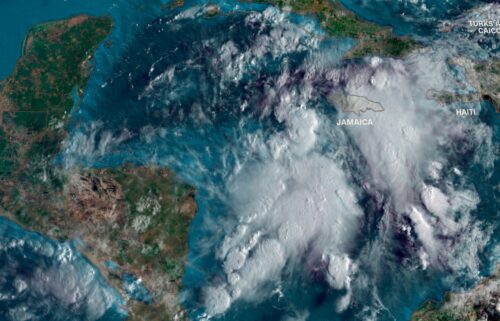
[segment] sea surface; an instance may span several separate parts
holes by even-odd
[[[8,76],[18,58],[24,34],[35,24],[81,13],[111,15],[115,21],[109,49],[101,45],[94,59],[95,69],[82,99],[74,111],[70,134],[56,163],[65,166],[80,164],[97,167],[117,166],[125,162],[166,165],[197,189],[198,212],[190,229],[189,252],[181,301],[193,320],[391,320],[404,321],[427,299],[442,300],[445,291],[471,287],[481,276],[488,275],[499,261],[498,150],[500,135],[498,116],[489,102],[444,107],[424,97],[427,87],[444,78],[457,91],[452,79],[464,80],[460,70],[448,70],[445,62],[451,45],[437,30],[439,20],[463,18],[464,11],[481,4],[477,1],[342,1],[344,5],[364,18],[394,28],[398,34],[419,37],[434,49],[402,60],[378,59],[344,62],[341,57],[355,45],[353,38],[330,39],[313,18],[284,13],[268,6],[229,1],[215,1],[222,13],[208,18],[204,1],[187,1],[183,8],[169,8],[157,0],[50,0],[4,1],[0,3],[0,33],[0,79]],[[1,219],[0,228],[0,315],[8,320],[124,320],[123,298],[104,281],[97,270],[67,242],[53,241]],[[364,78],[387,85],[387,90],[373,93],[386,109],[357,116],[344,114],[333,106],[329,93],[367,87]],[[335,125],[338,118],[373,117],[375,128],[348,128]],[[455,41],[454,46],[467,49],[472,58],[492,55],[488,48]],[[479,117],[458,119],[454,114],[457,107],[476,108]],[[432,222],[444,230],[427,232],[425,222]],[[83,294],[73,298],[68,292]]]

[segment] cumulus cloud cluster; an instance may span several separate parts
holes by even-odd
[[[497,37],[490,33],[479,32],[479,27],[472,26],[478,22],[495,24],[500,18],[500,4],[493,2],[486,4],[482,4],[470,10],[466,11],[455,19],[441,22],[440,29],[446,31],[445,36],[435,39],[435,45],[444,46],[454,55],[461,55],[483,59],[488,59],[492,57],[498,58],[500,54],[500,47]]]
[[[454,162],[468,151],[486,145],[491,138],[491,131],[477,120],[458,118],[452,109],[443,107],[428,98],[427,91],[455,86],[444,52],[423,52],[403,60],[373,58],[360,65],[349,65],[342,68],[310,60],[302,68],[308,71],[298,86],[314,89],[299,91],[281,84],[289,84],[290,72],[285,69],[271,94],[279,96],[270,108],[286,130],[269,137],[256,137],[246,148],[262,154],[256,159],[244,161],[241,169],[228,182],[229,202],[239,218],[239,222],[219,247],[218,255],[226,277],[225,281],[206,289],[208,314],[222,313],[237,299],[251,300],[264,297],[260,291],[264,284],[280,279],[287,266],[297,264],[302,257],[317,255],[327,264],[325,276],[332,288],[348,291],[336,305],[339,312],[347,307],[353,294],[352,280],[359,273],[358,258],[350,257],[349,244],[355,241],[363,211],[358,204],[358,190],[379,191],[385,195],[387,215],[397,215],[393,228],[404,232],[417,248],[422,268],[451,268],[458,272],[478,273],[478,253],[487,243],[489,232],[470,216],[480,200],[473,186],[451,183],[452,178],[460,176],[460,170]],[[374,126],[335,127],[330,117],[310,107],[315,95],[340,90],[376,101],[383,106],[384,112],[368,112],[360,115],[337,113],[340,118],[372,118]],[[337,152],[341,154],[354,147],[364,161],[365,168],[349,167],[353,171],[368,171],[369,175],[364,178],[364,186],[355,186],[339,157],[324,153],[324,141],[318,138],[330,135],[341,137],[343,132],[355,146],[336,145]],[[492,158],[493,149],[485,151]],[[323,88],[315,86],[321,81]]]
[[[406,61],[371,59],[368,72],[360,72],[357,76],[350,79],[347,85],[350,92],[368,97],[381,103],[386,110],[382,113],[375,113],[368,116],[374,119],[374,126],[367,128],[352,127],[348,129],[367,162],[371,172],[373,184],[379,189],[390,191],[391,201],[396,212],[410,217],[417,235],[423,245],[423,265],[428,266],[429,260],[450,265],[463,264],[457,260],[451,242],[443,241],[447,237],[453,238],[456,245],[468,241],[478,227],[470,218],[469,213],[475,209],[479,200],[476,192],[472,186],[454,186],[441,172],[445,166],[452,177],[458,175],[459,171],[454,162],[480,146],[487,146],[492,134],[488,127],[474,119],[457,117],[453,109],[440,106],[434,101],[428,99],[426,93],[430,90],[446,86],[453,87],[454,83],[442,51],[410,56]],[[484,244],[487,233],[482,237],[473,236],[478,244],[470,244],[474,252]],[[475,266],[477,260],[477,256],[469,258],[466,265]],[[490,149],[486,152],[492,157],[494,150]],[[450,150],[450,145],[456,148]]]
[[[6,220],[0,220],[0,286],[3,290],[0,294],[0,300],[6,302],[13,302],[7,311],[2,311],[2,316],[9,320],[40,320],[47,317],[66,318],[69,312],[86,320],[97,320],[103,316],[109,308],[121,305],[119,294],[105,283],[96,269],[89,264],[86,260],[74,251],[73,247],[66,243],[59,243],[45,239],[34,233],[23,231]],[[46,311],[47,306],[53,307],[52,311]]]
[[[368,270],[378,270],[385,251],[389,251],[385,231],[402,234],[411,245],[406,255],[414,256],[419,265],[413,269],[450,269],[458,273],[477,274],[479,269],[478,253],[488,242],[489,234],[472,215],[480,200],[477,192],[464,175],[460,159],[480,162],[490,168],[495,158],[491,129],[477,119],[456,117],[453,107],[442,106],[428,97],[429,90],[455,90],[459,85],[447,61],[449,54],[446,50],[424,50],[401,60],[374,57],[362,61],[339,64],[340,52],[331,52],[321,45],[322,35],[312,32],[312,25],[301,28],[290,22],[287,16],[272,8],[264,11],[247,14],[244,23],[249,27],[260,26],[246,47],[230,39],[221,44],[214,38],[203,41],[215,53],[206,61],[219,89],[204,105],[198,102],[191,107],[189,117],[196,122],[198,132],[185,134],[177,123],[174,131],[171,127],[158,128],[145,124],[138,134],[145,145],[162,143],[174,149],[172,141],[206,135],[204,144],[195,144],[164,159],[164,165],[176,164],[187,172],[201,171],[205,178],[197,182],[228,209],[228,213],[206,213],[204,228],[220,233],[215,244],[215,258],[220,264],[220,272],[202,291],[206,317],[223,314],[237,301],[259,301],[267,298],[270,288],[276,288],[280,280],[297,269],[308,272],[303,263],[319,267],[324,280],[339,296],[335,309],[340,312],[347,309],[362,287],[367,286]],[[218,132],[213,110],[235,87],[247,94],[233,107],[241,118],[259,116],[267,125],[265,117],[272,118],[280,127],[245,132],[247,118],[238,123],[237,135],[229,138]],[[178,97],[180,87],[189,85],[177,80],[179,69],[195,68],[189,64],[170,66],[144,88],[141,99],[161,92],[167,110]],[[115,138],[108,133],[75,136],[67,149],[82,154],[105,154],[131,137],[127,130]],[[360,205],[361,198],[374,197],[382,210],[384,229],[377,226],[378,239],[360,245],[364,220],[376,215]],[[345,113],[330,97],[339,93],[365,98],[382,106],[375,112]],[[371,119],[373,126],[336,126],[338,118]],[[290,53],[305,53],[309,54],[298,67],[291,63]],[[268,63],[277,64],[277,74],[265,74]],[[296,319],[307,319],[308,312],[303,310]],[[187,153],[194,161],[181,164],[186,158]],[[244,114],[249,109],[260,113]],[[368,257],[361,257],[367,253],[376,253]],[[352,251],[355,244],[361,251]],[[219,135],[210,138],[206,133]],[[175,19],[187,19],[181,15]]]
[[[328,157],[314,150],[319,120],[316,111],[290,108],[285,120],[289,127],[286,133],[270,137],[268,141],[258,141],[254,146],[264,154],[265,161],[248,161],[242,167],[228,182],[229,202],[239,221],[233,232],[225,237],[218,251],[218,257],[223,263],[223,268],[228,282],[208,291],[209,310],[213,313],[224,311],[232,301],[241,297],[247,299],[258,298],[260,293],[259,288],[267,282],[274,280],[278,280],[286,264],[296,265],[305,254],[324,260],[328,264],[329,280],[335,289],[348,289],[350,285],[349,278],[352,265],[346,252],[362,212],[357,203],[356,190],[351,187],[343,171]]]

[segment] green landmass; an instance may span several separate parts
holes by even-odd
[[[491,59],[474,62],[474,67],[475,77],[477,80],[482,97],[492,102],[498,112],[500,112],[500,59],[496,58]],[[471,70],[467,72],[472,73]]]
[[[450,104],[458,102],[470,103],[482,100],[489,100],[495,108],[497,112],[500,112],[500,59],[494,58],[487,60],[480,60],[474,61],[464,57],[457,57],[449,61],[450,64],[463,68],[467,82],[477,90],[471,93],[463,94],[447,91],[431,90],[428,94],[429,98],[433,99],[443,104]]]
[[[177,295],[181,283],[187,251],[188,228],[196,212],[193,188],[179,181],[170,170],[156,167],[126,164],[116,168],[64,168],[54,164],[53,157],[60,152],[62,142],[66,137],[70,114],[78,97],[82,95],[91,72],[93,54],[112,29],[112,18],[81,15],[64,20],[46,23],[32,28],[24,40],[22,54],[9,78],[0,83],[0,203],[1,213],[25,227],[59,240],[80,239],[84,241],[78,249],[99,269],[106,278],[125,298],[130,320],[181,320],[185,318],[179,304]],[[123,279],[129,273],[141,280],[152,296],[153,302],[139,302],[129,298],[123,288]],[[105,265],[108,260],[119,264],[115,270]]]
[[[387,27],[383,27],[361,19],[349,10],[345,9],[341,3],[337,0],[256,0],[256,2],[261,2],[273,4],[281,8],[286,8],[296,13],[304,15],[313,15],[318,18],[322,27],[331,35],[337,37],[350,37],[356,39],[358,43],[347,55],[348,58],[353,58],[373,55],[395,57],[401,57],[419,46],[413,39],[406,37],[399,37],[394,34],[391,28]]]
[[[433,301],[428,301],[418,310],[412,316],[411,321],[461,321],[500,320],[500,312],[497,307],[500,303],[500,269],[495,274],[485,279],[472,289],[466,292],[446,293],[444,302],[441,303]]]
[[[163,4],[162,3],[162,8],[166,10],[169,10],[184,6],[185,2],[184,0],[171,0],[167,2]]]
[[[455,316],[449,312],[445,311],[439,311],[440,304],[438,302],[430,301],[424,304],[412,317],[411,321],[465,321],[459,319]]]

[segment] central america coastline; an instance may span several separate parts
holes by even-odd
[[[127,143],[130,138],[127,137],[127,133],[123,131],[115,131],[111,125],[104,125],[105,130],[100,129],[98,123],[94,123],[95,128],[98,133],[93,145],[98,145],[104,152],[112,151],[111,155],[105,155],[98,149],[92,149],[92,146],[89,147],[94,153],[92,157],[87,159],[82,149],[80,157],[87,161],[103,166],[106,164],[117,164],[122,163],[123,159],[140,162],[141,163],[146,163],[154,157],[159,163],[173,165],[173,167],[177,167],[176,171],[180,172],[183,177],[192,182],[198,182],[197,185],[214,184],[221,184],[219,181],[209,182],[204,181],[204,178],[195,177],[194,170],[200,165],[195,163],[186,167],[188,168],[183,168],[188,162],[174,159],[179,155],[183,155],[192,162],[201,161],[207,161],[201,157],[193,160],[193,157],[189,155],[190,151],[185,151],[183,147],[168,146],[174,148],[174,151],[169,152],[150,146],[163,140],[174,141],[176,136],[180,133],[172,133],[172,137],[169,133],[162,132],[161,128],[155,133],[155,129],[159,127],[154,117],[148,116],[150,117],[151,127],[137,124],[136,132],[132,131],[132,135],[144,135],[145,139],[139,141],[141,142],[135,145],[132,137],[131,141],[131,148],[125,152],[123,152],[118,148],[120,139],[121,139]],[[106,72],[102,71],[99,75],[99,70],[96,80],[90,80],[95,82],[94,87],[97,88],[112,86],[112,79],[106,78]],[[216,137],[213,142],[214,146],[219,141],[227,141],[229,136],[233,134],[229,128],[235,124],[227,125],[228,128],[224,128],[221,132],[215,135]],[[202,298],[204,294],[199,294],[198,300],[194,294],[190,299],[191,294],[188,290],[187,293],[188,301],[193,300],[195,302],[194,307],[199,307],[204,304]],[[198,138],[194,137],[191,147],[197,151],[201,151],[204,144],[202,140],[196,141]],[[204,278],[196,272],[191,271],[192,274],[187,276],[187,284],[192,281],[196,285],[197,279]],[[309,291],[313,292],[317,291],[313,296],[320,296],[325,295],[322,293],[328,292],[323,288],[321,290],[321,285]],[[255,131],[259,124],[255,124],[250,122],[242,125],[250,131]],[[201,191],[202,194],[207,200],[215,197],[207,187],[205,191]],[[222,167],[222,164],[211,164],[209,160],[207,164],[203,164],[204,168],[210,169]],[[201,202],[201,211],[207,211],[204,207],[209,206],[212,208],[216,205]],[[149,61],[145,64],[144,73],[149,72],[149,67],[153,65],[153,61]],[[138,146],[142,144],[150,145],[144,149],[146,149],[143,156],[140,151],[142,150]],[[95,115],[86,115],[80,116],[84,118],[88,116],[91,121],[100,117]],[[202,242],[203,237],[195,234],[192,237],[195,243],[197,242],[196,238],[201,238],[198,242]],[[211,265],[216,264],[208,259],[206,263],[209,271]],[[132,129],[135,125],[132,118],[127,125]],[[441,295],[442,289],[440,288],[435,290],[435,296]],[[263,310],[268,308],[276,303],[276,302],[271,301],[267,307],[264,305]],[[113,58],[99,57],[98,55],[97,60],[102,59],[106,60],[108,58],[110,63]],[[225,156],[227,161],[232,161],[231,157],[235,158],[239,155],[234,156]],[[215,207],[219,210],[224,210],[224,204],[219,204],[221,207]],[[108,145],[104,144],[100,144],[106,140],[111,143]],[[411,303],[413,308],[419,305],[419,303]],[[257,315],[267,317],[266,312],[262,312],[263,313]],[[89,110],[82,109],[82,114],[89,112]],[[349,47],[348,41],[345,45],[345,49],[346,51]],[[93,99],[98,97],[92,97],[92,91],[88,95],[93,98],[86,98],[89,99]],[[138,128],[142,126],[140,134],[137,134]],[[419,302],[422,302],[422,298],[428,294],[420,296]],[[206,135],[207,131],[201,131],[201,135]],[[231,319],[234,315],[229,314],[227,318]],[[70,157],[63,161],[73,161]],[[214,176],[225,174],[216,172]],[[146,45],[148,41],[144,40],[144,45]],[[96,65],[99,69],[99,64],[97,61]],[[148,139],[153,139],[153,140],[148,143]],[[110,116],[103,117],[106,122],[106,117],[112,117]],[[310,281],[308,280],[303,284],[306,284]],[[217,151],[211,150],[210,151],[215,153]],[[164,77],[168,77],[168,72]],[[136,115],[140,117],[140,112]],[[448,286],[443,285],[443,289]],[[280,315],[277,311],[275,315]],[[77,135],[78,139],[82,138]],[[107,81],[111,79],[111,83]],[[190,131],[193,129],[188,127]],[[194,261],[196,265],[196,258],[194,260]],[[279,303],[279,299],[275,300]],[[195,315],[200,315],[195,312]],[[106,104],[109,106],[113,104]],[[113,143],[116,144],[114,148]],[[194,246],[195,250],[196,252],[196,246]],[[105,62],[102,66],[106,65]],[[125,136],[119,136],[123,134]],[[82,146],[88,146],[83,144]],[[216,179],[222,179],[222,177]],[[193,278],[190,281],[189,278]],[[91,101],[89,104],[92,105]],[[236,315],[238,315],[236,310]]]

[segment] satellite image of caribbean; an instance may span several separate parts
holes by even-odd
[[[500,321],[500,2],[493,0],[0,0],[0,321]]]

